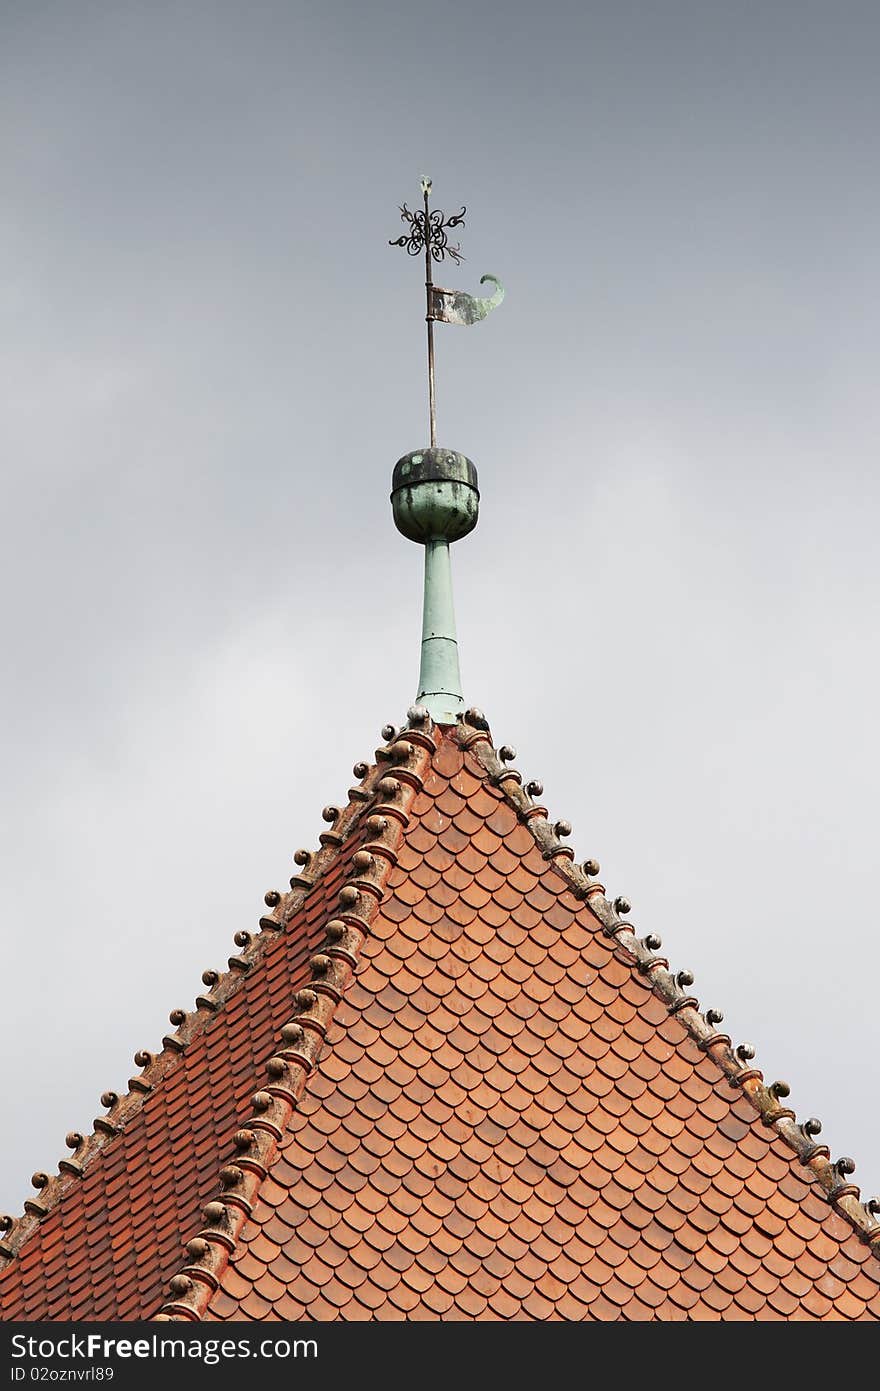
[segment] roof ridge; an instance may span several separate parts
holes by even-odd
[[[365,824],[370,837],[352,859],[354,874],[339,890],[337,913],[326,922],[326,942],[311,959],[312,983],[294,994],[295,1015],[281,1027],[281,1045],[264,1064],[269,1080],[252,1098],[254,1112],[235,1134],[236,1158],[219,1169],[221,1196],[204,1207],[205,1227],[186,1244],[187,1258],[168,1283],[172,1296],[153,1317],[158,1321],[201,1321],[277,1154],[288,1123],[309,1076],[320,1059],[327,1031],[358,963],[358,955],[381,904],[415,798],[421,790],[436,744],[428,728],[412,728],[391,734],[384,756],[395,764],[394,775],[386,773],[371,782],[371,793],[380,799],[371,808]],[[411,725],[428,725],[427,717],[415,706],[410,713]]]
[[[108,1149],[142,1108],[148,1095],[176,1068],[188,1045],[201,1035],[263,959],[276,934],[283,932],[338,856],[359,823],[366,803],[372,801],[399,731],[389,723],[381,729],[385,745],[375,751],[375,763],[357,762],[352,770],[361,785],[349,788],[346,807],[325,806],[321,815],[330,828],[320,834],[318,851],[296,850],[293,859],[298,868],[290,880],[290,891],[269,890],[263,899],[269,911],[260,917],[258,935],[241,929],[233,935],[240,954],[230,956],[226,973],[206,969],[201,978],[206,991],[197,996],[193,1012],[175,1008],[168,1016],[176,1031],[165,1035],[159,1053],[138,1049],[133,1058],[142,1073],[129,1079],[128,1091],[121,1095],[109,1089],[100,1097],[109,1114],[95,1119],[91,1134],[69,1131],[64,1142],[74,1153],[61,1159],[57,1176],[36,1170],[31,1180],[39,1195],[24,1202],[25,1214],[17,1218],[0,1213],[0,1272],[5,1270],[40,1224],[85,1174],[94,1157]]]
[[[656,933],[639,938],[621,916],[631,911],[629,901],[619,896],[610,903],[598,878],[599,864],[590,859],[582,867],[574,863],[574,851],[561,842],[573,829],[567,821],[550,822],[547,809],[535,800],[543,795],[543,785],[533,780],[523,787],[521,774],[511,766],[517,754],[507,745],[496,751],[485,716],[477,708],[466,711],[457,729],[460,746],[471,753],[527,827],[546,860],[597,918],[605,934],[613,939],[625,958],[672,1014],[677,1016],[689,1035],[714,1062],[730,1085],[741,1091],[766,1126],[774,1131],[818,1182],[832,1209],[843,1215],[862,1240],[880,1260],[880,1197],[861,1203],[859,1187],[848,1181],[856,1166],[853,1160],[844,1156],[832,1162],[829,1147],[815,1142],[822,1123],[812,1118],[798,1126],[794,1111],[780,1103],[790,1092],[787,1084],[777,1080],[766,1087],[761,1070],[748,1066],[756,1054],[753,1045],[744,1042],[734,1048],[730,1036],[715,1029],[724,1017],[718,1009],[701,1012],[697,998],[687,992],[694,979],[690,971],[670,972],[668,960],[657,954],[662,944]]]

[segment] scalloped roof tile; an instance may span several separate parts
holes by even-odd
[[[381,749],[343,811],[327,807],[320,851],[302,855],[288,895],[269,895],[258,935],[240,934],[226,975],[206,978],[204,993],[91,1136],[76,1144],[73,1169],[49,1179],[32,1209],[0,1237],[0,1311],[5,1319],[731,1319],[880,1319],[880,1221],[862,1204],[845,1160],[836,1164],[741,1050],[699,1010],[687,973],[672,974],[655,937],[638,938],[596,880],[577,867],[545,810],[494,749],[481,716],[454,727],[412,726]]]

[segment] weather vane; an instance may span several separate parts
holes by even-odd
[[[447,290],[433,283],[432,267],[434,262],[440,263],[448,256],[458,264],[463,260],[460,245],[449,243],[448,231],[464,224],[466,208],[462,207],[460,213],[445,219],[442,210],[430,210],[429,201],[432,185],[431,179],[423,178],[421,182],[424,204],[423,210],[411,211],[405,203],[400,209],[401,218],[410,229],[398,238],[389,240],[390,245],[404,247],[412,257],[425,252],[430,441],[432,447],[436,446],[436,413],[433,326],[435,322],[469,325],[482,319],[504,299],[504,289],[497,277],[490,274],[482,275],[480,283],[492,282],[495,287],[494,294],[485,298],[475,297],[461,291]]]

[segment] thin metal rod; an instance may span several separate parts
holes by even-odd
[[[426,265],[426,313],[430,427],[430,447],[436,446],[436,410],[435,387],[434,352],[432,305],[432,264],[430,236],[429,187],[424,187],[424,230]]]

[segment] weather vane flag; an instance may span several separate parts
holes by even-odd
[[[425,253],[427,342],[428,348],[428,375],[431,447],[436,446],[436,411],[433,327],[435,322],[470,325],[486,317],[504,299],[504,288],[496,276],[489,274],[482,275],[480,283],[492,282],[495,291],[488,297],[475,297],[464,292],[445,289],[433,283],[433,262],[441,263],[448,257],[458,264],[464,259],[459,245],[450,243],[448,231],[464,224],[466,209],[463,205],[459,214],[446,218],[441,210],[430,211],[429,202],[433,182],[425,177],[421,181],[423,197],[423,210],[411,211],[405,203],[400,209],[401,219],[408,224],[409,230],[396,239],[390,239],[389,245],[404,247],[411,256]]]

